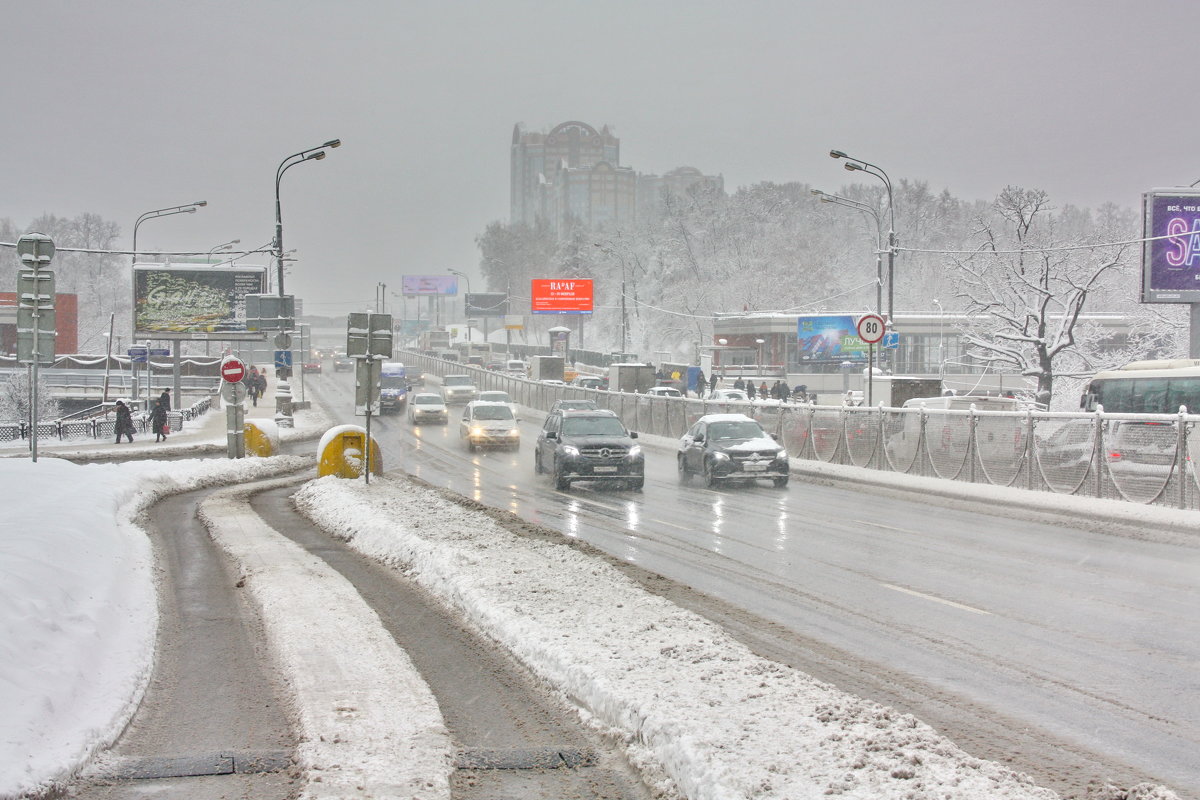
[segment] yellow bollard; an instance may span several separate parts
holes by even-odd
[[[245,454],[263,457],[269,457],[275,454],[278,449],[278,431],[273,421],[267,424],[260,425],[258,420],[246,420],[243,425]]]
[[[359,426],[345,425],[327,431],[318,446],[318,476],[334,475],[345,478],[357,478],[363,476],[366,431]],[[382,475],[383,469],[378,442],[372,437],[371,444],[371,472],[375,475]]]

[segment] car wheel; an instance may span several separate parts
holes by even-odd
[[[570,480],[564,476],[561,468],[556,466],[554,475],[555,481],[555,488],[564,491],[569,491],[570,487]]]
[[[534,463],[535,474],[541,474],[545,471],[542,466],[540,450],[535,450]]]
[[[706,462],[703,468],[703,473],[704,485],[708,488],[714,488],[719,480],[714,475],[708,462]]]
[[[787,486],[789,481],[789,476],[783,476],[781,477],[777,477],[773,479],[774,486],[777,488],[783,488]]]
[[[680,483],[685,485],[690,483],[691,476],[687,469],[684,456],[681,454],[677,456],[677,466],[679,481]]]
[[[643,491],[644,483],[644,477],[642,478],[638,478],[630,481],[629,486],[632,491],[639,492]]]

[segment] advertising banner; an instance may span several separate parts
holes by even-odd
[[[406,296],[437,295],[457,295],[457,277],[440,275],[404,275],[402,279],[402,294]]]
[[[851,315],[811,315],[798,318],[798,344],[799,358],[801,362],[817,362],[867,360],[868,344],[858,337],[856,326],[858,317]]]
[[[266,268],[262,266],[245,266],[229,267],[138,263],[133,268],[134,294],[134,338],[179,339],[206,339],[223,340],[264,338],[261,333],[247,330],[246,295],[265,293],[266,286]]]
[[[1143,194],[1144,229],[1142,303],[1200,303],[1200,191],[1181,189],[1158,189]]]
[[[593,283],[592,279],[567,278],[565,279],[532,279],[531,284],[531,310],[533,314],[593,314]]]

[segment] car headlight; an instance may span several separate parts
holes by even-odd
[[[475,436],[482,435],[484,432],[483,428],[479,427],[471,427],[470,430],[470,434]]]
[[[518,437],[520,434],[519,430],[515,429],[510,430],[507,434],[510,437]]]
[[[788,455],[786,450],[781,449],[776,455],[776,460],[788,460]]]
[[[568,457],[574,458],[580,456],[580,451],[576,447],[569,445],[561,445],[561,453]]]
[[[731,458],[726,453],[718,451],[714,451],[712,454],[713,459],[719,461],[727,461]]]
[[[639,445],[633,445],[628,452],[628,458],[631,460],[636,460],[642,457],[642,447]]]

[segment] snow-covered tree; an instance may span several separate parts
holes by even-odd
[[[1049,406],[1056,372],[1076,373],[1088,367],[1078,345],[1079,318],[1109,280],[1117,276],[1128,258],[1129,246],[1100,246],[1103,236],[1080,232],[1078,221],[1071,221],[1072,237],[1060,235],[1060,226],[1046,192],[1009,186],[999,195],[992,208],[992,214],[979,219],[976,234],[982,241],[972,256],[951,258],[958,281],[957,295],[972,321],[960,327],[968,353],[976,361],[999,370],[1023,375],[1036,383],[1035,400]]]
[[[29,372],[19,369],[0,382],[0,420],[11,422],[28,420],[30,404],[30,389]],[[38,418],[43,421],[56,419],[61,416],[61,408],[59,402],[51,396],[51,389],[45,381],[44,376],[39,375],[38,386]]]

